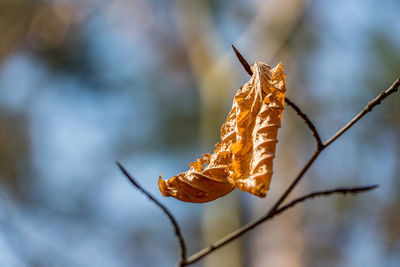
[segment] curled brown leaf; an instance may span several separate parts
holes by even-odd
[[[280,128],[286,90],[285,77],[282,64],[278,64],[274,69],[262,62],[255,62],[251,67],[253,75],[250,80],[237,91],[229,114],[221,129],[221,142],[216,145],[216,149],[213,154],[204,154],[202,158],[190,164],[190,169],[167,180],[159,179],[159,186],[161,193],[165,196],[172,196],[182,201],[200,203],[214,200],[227,194],[236,188],[260,197],[265,197],[268,190],[273,171],[273,160],[277,142],[278,128]]]

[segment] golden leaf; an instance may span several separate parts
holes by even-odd
[[[286,89],[285,76],[281,62],[273,69],[265,63],[255,62],[251,68],[253,73],[251,79],[236,92],[231,110],[226,121],[221,127],[221,142],[216,145],[216,149],[213,154],[204,154],[202,158],[190,164],[190,169],[186,172],[181,173],[168,180],[159,179],[158,185],[163,196],[172,196],[182,201],[200,203],[214,200],[231,192],[235,187],[260,197],[265,197],[271,180],[278,130],[280,128]]]

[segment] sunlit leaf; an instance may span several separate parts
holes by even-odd
[[[221,127],[221,142],[216,144],[216,149],[213,154],[204,154],[202,158],[190,164],[190,169],[186,172],[181,173],[168,180],[159,179],[159,186],[161,193],[165,196],[172,196],[182,201],[200,203],[214,200],[231,192],[235,187],[260,197],[265,197],[271,180],[278,131],[280,127],[286,89],[282,63],[273,69],[265,63],[257,62],[251,67],[253,74],[250,80],[238,90],[235,96],[231,110],[226,121]]]

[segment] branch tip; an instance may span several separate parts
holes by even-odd
[[[253,73],[249,64],[240,53],[232,43],[232,47],[235,53],[238,58],[238,59],[248,74],[251,76],[253,75]]]

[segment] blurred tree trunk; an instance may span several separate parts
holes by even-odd
[[[304,248],[304,239],[300,225],[303,211],[302,205],[298,205],[297,207],[260,227],[254,231],[252,235],[251,250],[250,257],[252,260],[252,266],[258,267],[271,266],[299,267],[303,266]],[[273,203],[284,190],[300,167],[297,152],[299,149],[298,138],[293,137],[293,133],[298,133],[298,130],[294,122],[296,120],[295,115],[291,116],[286,113],[283,118],[285,126],[280,132],[279,137],[279,142],[277,148],[277,157],[274,161],[274,175],[270,190],[266,198],[261,201],[258,201],[252,205],[256,217],[264,213],[267,208]],[[303,186],[299,186],[304,188],[304,181],[302,181]]]
[[[252,51],[252,55],[247,55],[251,65],[251,57],[257,56],[256,60],[264,61],[274,67],[276,63],[282,61],[289,81],[287,87],[288,95],[295,96],[295,89],[301,90],[301,83],[297,71],[291,68],[299,55],[294,53],[290,45],[296,33],[301,27],[306,15],[306,2],[302,0],[286,0],[284,1],[265,1],[256,8],[257,12],[253,20],[240,38],[241,47],[247,47],[249,51]],[[305,239],[299,226],[302,216],[303,210],[300,206],[275,220],[269,221],[251,234],[248,251],[252,266],[274,266],[299,267],[304,265],[304,245]],[[270,190],[266,198],[261,200],[252,198],[250,204],[254,213],[253,217],[258,217],[266,211],[285,189],[301,166],[300,158],[303,136],[299,128],[300,123],[294,113],[286,108],[283,118],[282,127],[279,132],[279,142],[277,148],[277,157],[274,161],[274,175],[272,179]],[[313,142],[305,144],[313,149]],[[304,188],[305,180],[299,187]],[[295,84],[296,88],[289,86]]]
[[[221,57],[223,49],[219,47],[221,43],[213,25],[209,7],[205,1],[176,1],[176,10],[177,14],[174,16],[177,20],[178,27],[191,65],[199,85],[200,102],[200,127],[204,152],[212,152],[214,149],[213,145],[219,141],[220,128],[228,113],[232,98],[234,87],[232,83],[232,73],[226,59]],[[236,229],[240,226],[240,206],[238,196],[235,191],[226,197],[220,199],[209,205],[205,205],[203,216],[203,240],[204,246],[210,245],[220,238]],[[224,266],[237,267],[242,266],[242,256],[239,241],[235,241],[229,245],[206,257],[204,261],[206,266],[211,267]],[[221,51],[221,53],[216,53],[216,51]]]

